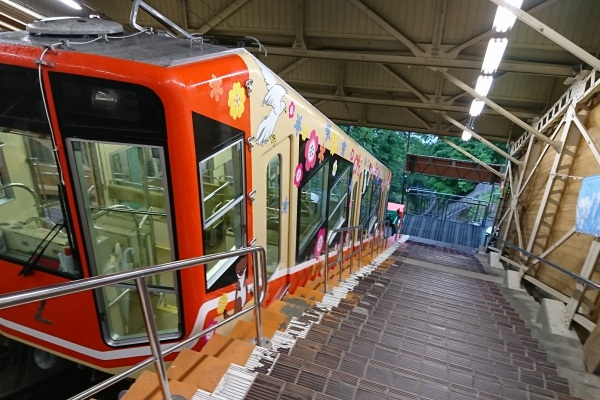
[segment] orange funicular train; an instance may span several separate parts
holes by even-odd
[[[0,33],[0,293],[7,293],[240,248],[257,243],[266,249],[269,275],[268,300],[315,277],[323,266],[323,250],[329,230],[360,224],[372,235],[374,223],[382,220],[391,178],[389,170],[246,50],[217,47],[192,38],[182,39],[149,33],[127,34],[114,22],[78,18],[38,21],[25,31]],[[57,298],[40,303],[0,310],[0,333],[89,366],[113,372],[151,355],[134,283]],[[155,276],[149,282],[160,340],[166,343],[179,342],[239,310],[252,297],[247,284],[251,266],[245,259],[231,259]]]

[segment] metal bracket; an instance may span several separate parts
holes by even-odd
[[[253,203],[255,201],[256,195],[256,190],[253,190],[248,193],[248,197],[251,203]]]
[[[248,148],[249,146],[249,151],[252,151],[253,146],[254,147],[256,140],[254,136],[250,136],[247,140]]]
[[[248,79],[247,81],[246,79],[245,86],[247,91],[247,95],[249,98],[251,94],[253,89],[252,90],[253,81],[252,79]]]
[[[257,241],[257,240],[258,239],[254,238],[252,239],[251,239],[249,243],[249,247],[251,247],[255,245]]]

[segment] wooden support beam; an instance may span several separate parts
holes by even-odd
[[[570,327],[572,321],[581,303],[582,298],[585,292],[586,287],[577,281],[570,299],[567,303],[565,326]],[[596,262],[600,253],[600,238],[596,237],[591,245],[581,271],[579,275],[585,279],[589,279],[593,273]]]

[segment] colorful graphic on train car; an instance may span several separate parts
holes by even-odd
[[[370,233],[376,221],[381,220],[391,177],[389,170],[246,50],[221,48],[147,33],[79,44],[71,37],[73,46],[55,45],[63,33],[47,37],[20,32],[0,34],[0,195],[0,266],[3,270],[0,294],[130,270],[257,245],[266,248],[269,282],[267,303],[323,272],[325,248],[342,242],[341,236],[327,240],[330,230],[360,224]],[[113,372],[142,360],[150,353],[136,288],[131,282],[0,311],[0,333],[93,367]],[[160,340],[166,345],[179,342],[240,311],[254,296],[252,260],[241,256],[151,277],[148,282]],[[207,337],[191,346],[201,348]],[[129,45],[140,51],[131,55]]]

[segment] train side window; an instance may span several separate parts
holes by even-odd
[[[281,155],[279,154],[271,159],[267,167],[267,174],[266,178],[267,184],[267,245],[266,249],[267,265],[267,269],[269,277],[273,274],[276,269],[279,262],[280,254],[281,218],[280,208],[281,202]]]
[[[348,204],[349,206],[348,197],[349,187],[352,169],[350,163],[346,163],[344,166],[345,168],[332,186],[329,197],[329,224],[330,230],[340,228],[348,218]]]
[[[7,167],[4,160],[4,156],[2,147],[6,146],[4,142],[0,142],[0,187],[4,187],[8,183],[10,182]],[[7,200],[13,198],[12,193],[9,189],[5,188],[0,190],[0,204],[5,203]]]
[[[63,213],[64,208],[62,192],[59,185],[58,170],[52,151],[53,147],[49,137],[7,128],[0,127],[0,227],[2,239],[0,243],[0,257],[24,266],[50,272],[64,273],[73,277],[80,275],[80,268],[75,256],[68,225]],[[48,162],[40,163],[31,148],[34,143],[49,153]]]
[[[174,257],[167,174],[164,174],[165,156],[162,147],[103,142],[75,139],[68,139],[71,158],[76,176],[75,181],[85,240],[92,272],[99,275],[125,271],[173,261]],[[116,345],[145,341],[147,337],[135,285],[131,282],[103,288],[99,293],[101,313],[106,315],[103,327],[107,340]],[[181,320],[177,307],[178,301],[176,273],[164,273],[148,278],[157,326],[162,338],[174,338],[180,336]]]
[[[243,140],[239,140],[199,162],[201,181],[203,240],[205,254],[211,254],[238,249],[242,247],[244,235],[244,179]],[[219,279],[235,261],[234,259],[227,259],[206,263],[206,283],[208,292],[230,284],[227,275],[223,281]]]
[[[307,181],[303,183],[299,190],[298,221],[298,248],[299,262],[314,256],[313,251],[308,251],[310,243],[316,242],[319,229],[323,227],[327,217],[327,202],[329,175],[329,162],[325,161],[319,168]]]

